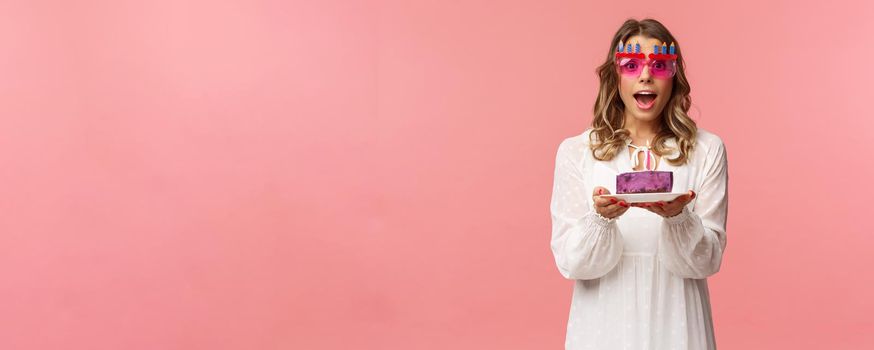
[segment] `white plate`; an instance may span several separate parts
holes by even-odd
[[[615,199],[623,200],[628,203],[640,203],[645,202],[670,201],[678,197],[689,193],[687,192],[674,192],[670,193],[641,193],[619,194],[608,194],[600,195],[597,197],[617,198]]]

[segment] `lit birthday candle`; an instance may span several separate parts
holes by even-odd
[[[621,52],[622,50],[623,45],[621,41],[620,40],[616,48],[616,50],[617,52]]]
[[[654,54],[658,55],[660,50],[660,46],[656,45],[655,45],[653,50]]]
[[[637,44],[635,44],[635,53],[640,53],[641,48],[639,43]]]
[[[673,42],[672,42],[670,46],[670,54],[675,54],[675,46]]]
[[[629,53],[633,52],[632,51],[632,46],[631,44],[627,44],[627,48],[626,52]]]
[[[662,47],[662,52],[663,54],[667,54],[668,53],[667,48],[667,46],[665,42],[663,42]]]

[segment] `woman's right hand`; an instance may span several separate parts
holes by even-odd
[[[596,211],[602,216],[610,219],[623,215],[630,207],[629,203],[613,198],[603,197],[598,197],[598,195],[610,194],[609,190],[600,186],[594,188],[593,198]]]

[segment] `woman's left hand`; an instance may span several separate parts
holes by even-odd
[[[690,190],[689,193],[680,196],[668,202],[663,201],[640,203],[632,203],[629,205],[633,206],[643,208],[660,215],[664,217],[671,217],[681,213],[683,208],[696,196],[695,192]]]

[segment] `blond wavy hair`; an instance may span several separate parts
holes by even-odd
[[[673,137],[680,154],[674,159],[663,158],[671,164],[677,166],[685,164],[694,148],[698,126],[687,114],[691,106],[690,87],[685,74],[685,66],[680,45],[664,25],[653,19],[634,20],[629,18],[621,26],[612,39],[605,61],[596,69],[600,79],[600,87],[593,110],[592,131],[589,136],[591,149],[595,158],[604,161],[613,159],[626,145],[626,141],[630,138],[630,131],[625,129],[624,104],[619,95],[619,77],[616,69],[614,53],[620,41],[624,43],[631,37],[637,35],[657,39],[662,42],[675,44],[677,57],[677,71],[673,78],[672,94],[661,114],[661,129],[654,138],[652,144],[653,152],[659,156],[667,155],[676,150],[665,143]]]

